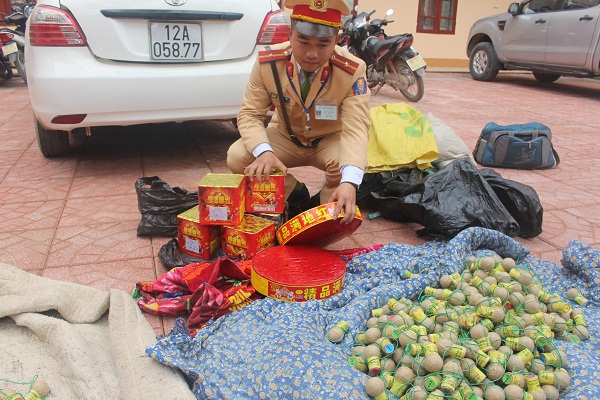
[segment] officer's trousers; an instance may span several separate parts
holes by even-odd
[[[327,203],[331,195],[340,184],[341,176],[339,163],[340,145],[340,134],[333,134],[322,138],[315,148],[304,148],[292,142],[289,136],[281,134],[273,127],[267,127],[266,130],[269,142],[275,154],[287,168],[307,166],[314,167],[325,172],[323,188],[321,189],[320,200],[321,204]],[[230,146],[227,155],[227,163],[232,173],[243,174],[245,168],[256,159],[244,146],[242,139],[239,139]],[[289,173],[285,181],[285,192],[286,200],[296,185],[297,179]]]

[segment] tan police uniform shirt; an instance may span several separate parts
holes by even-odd
[[[367,164],[367,147],[370,122],[369,115],[369,107],[370,93],[365,76],[366,67],[364,62],[339,46],[335,47],[334,53],[327,64],[317,71],[310,90],[304,103],[309,112],[309,119],[302,103],[298,67],[291,50],[290,42],[272,46],[267,50],[261,51],[252,72],[243,100],[243,105],[238,116],[238,127],[245,148],[251,153],[254,148],[260,144],[269,142],[263,122],[270,108],[275,105],[276,112],[269,126],[274,128],[282,135],[289,137],[281,111],[275,82],[269,60],[275,60],[292,129],[295,136],[305,144],[317,138],[332,135],[340,135],[339,166],[352,165],[364,170]]]

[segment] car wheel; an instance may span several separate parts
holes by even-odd
[[[497,75],[499,71],[495,66],[497,63],[497,58],[492,44],[488,42],[483,42],[476,45],[473,49],[470,56],[470,62],[469,67],[472,78],[479,81],[492,81]]]
[[[34,117],[34,122],[39,148],[42,154],[46,157],[51,157],[65,155],[70,151],[70,147],[68,133],[67,131],[55,130],[47,130],[41,126],[38,120]]]
[[[537,72],[533,72],[535,79],[541,82],[547,83],[551,83],[554,82],[560,78],[561,76],[560,74],[544,73]]]

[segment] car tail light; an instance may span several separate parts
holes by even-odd
[[[80,123],[84,120],[87,115],[88,114],[72,114],[70,115],[59,115],[54,117],[51,121],[52,123],[57,124],[76,124]]]
[[[257,39],[257,44],[262,45],[281,43],[289,40],[289,32],[290,26],[288,16],[281,9],[270,13],[266,16],[258,36]]]
[[[87,46],[87,42],[80,28],[72,16],[68,13],[57,8],[46,6],[37,6],[34,10],[29,18],[31,23],[28,30],[31,46],[71,46],[82,47]]]
[[[0,41],[3,43],[5,43],[12,40],[13,39],[13,35],[11,34],[2,33],[1,35],[0,33]]]

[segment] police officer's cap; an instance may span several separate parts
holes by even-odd
[[[345,0],[285,0],[285,7],[292,9],[291,19],[293,22],[292,26],[301,33],[307,36],[318,37],[329,37],[337,34],[342,25],[341,17],[350,14],[350,9]]]

